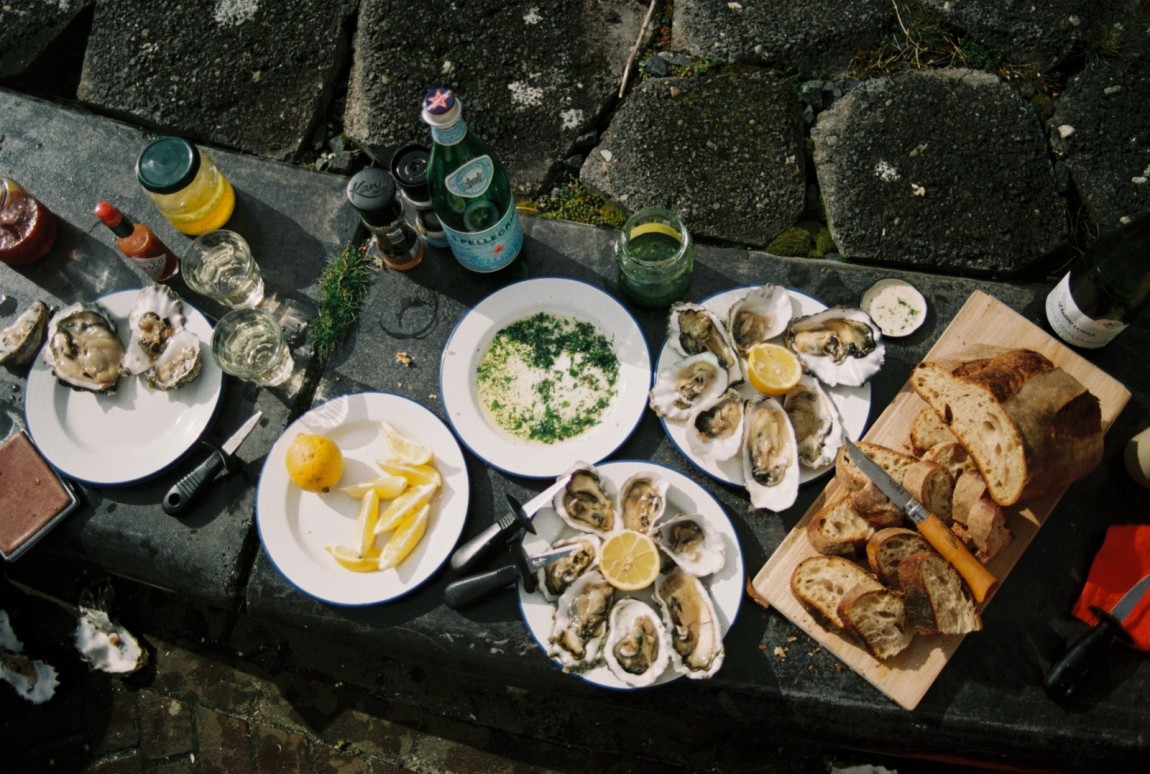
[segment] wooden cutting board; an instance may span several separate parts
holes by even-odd
[[[790,578],[797,563],[816,553],[806,536],[804,527],[825,501],[841,490],[833,478],[751,582],[748,591],[762,606],[775,608],[902,707],[911,711],[920,702],[964,637],[959,635],[916,636],[909,648],[895,658],[880,663],[851,640],[818,624],[790,592]],[[1029,348],[1041,353],[1075,377],[1100,399],[1104,431],[1108,430],[1131,397],[1123,385],[993,297],[977,290],[969,298],[926,356],[931,360],[955,354],[974,344],[987,344],[1010,348]],[[1007,510],[1015,539],[986,565],[1001,583],[1006,577],[1065,492],[1066,488]],[[907,381],[865,435],[865,440],[909,452],[907,439],[913,418],[925,405]],[[984,630],[972,636],[993,636],[993,632]],[[993,597],[993,593],[978,607],[982,611]]]

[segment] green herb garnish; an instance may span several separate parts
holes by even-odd
[[[362,303],[370,284],[370,273],[368,261],[354,243],[348,243],[339,253],[329,256],[320,277],[320,304],[313,327],[313,348],[317,358],[326,359],[345,338],[350,328],[357,318]]]

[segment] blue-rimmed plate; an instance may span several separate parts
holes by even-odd
[[[634,317],[614,297],[586,283],[570,279],[544,278],[521,281],[491,294],[464,316],[446,344],[441,363],[440,388],[447,416],[462,441],[481,459],[507,473],[530,477],[556,477],[580,460],[593,463],[610,455],[630,436],[645,410],[652,377],[649,348]],[[527,441],[500,428],[486,413],[477,394],[477,373],[479,364],[496,335],[508,325],[541,312],[591,324],[612,343],[620,363],[616,391],[597,425],[574,437],[550,443]]]

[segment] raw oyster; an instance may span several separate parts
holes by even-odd
[[[566,486],[557,493],[552,503],[559,517],[573,528],[579,531],[604,535],[616,529],[616,516],[614,502],[607,483],[600,475],[597,469],[589,464],[579,463],[570,472],[570,477]]]
[[[129,340],[121,364],[121,372],[126,375],[143,374],[147,384],[154,389],[171,390],[195,379],[201,371],[200,340],[185,327],[186,319],[182,301],[169,287],[155,283],[141,290],[128,320]]]
[[[726,370],[719,365],[718,357],[709,351],[687,357],[663,369],[659,374],[649,394],[649,405],[657,415],[672,421],[684,421],[698,405],[720,394],[727,388],[728,378]]]
[[[618,500],[620,527],[626,529],[648,533],[652,525],[665,512],[667,501],[668,483],[655,472],[642,472],[629,477],[620,488]]]
[[[639,599],[623,598],[616,602],[611,609],[609,617],[609,631],[604,652],[604,658],[610,671],[627,685],[638,687],[651,685],[665,672],[670,662],[670,646],[664,623],[652,607]]]
[[[557,541],[550,548],[557,549],[576,544],[580,545],[579,549],[543,568],[538,571],[538,583],[541,594],[549,602],[555,602],[573,582],[589,570],[597,566],[600,542],[594,534],[583,534]]]
[[[699,579],[678,567],[658,580],[654,592],[655,599],[660,603],[672,646],[671,650],[672,662],[676,670],[691,678],[699,679],[713,676],[721,666],[725,655],[720,624],[713,602],[707,589]]]
[[[828,386],[861,386],[882,367],[885,351],[879,330],[868,315],[860,309],[835,307],[815,314],[796,319],[788,326],[784,339],[786,345],[795,351],[805,368]]]
[[[738,391],[729,387],[724,393],[698,407],[688,420],[686,427],[686,434],[688,445],[693,453],[706,460],[720,461],[732,458],[738,453],[743,433],[744,415],[744,399]]]
[[[110,392],[114,390],[120,375],[120,366],[124,350],[117,336],[115,323],[106,310],[97,304],[77,303],[60,310],[49,321],[47,335],[47,345],[44,350],[44,360],[56,378],[64,383],[77,388],[97,392]]]
[[[679,514],[662,519],[655,524],[652,536],[665,554],[684,570],[698,577],[705,577],[721,570],[726,561],[726,550],[722,535],[700,514]]]
[[[781,511],[791,506],[797,498],[799,483],[799,463],[794,430],[786,413],[778,401],[770,397],[747,401],[742,449],[744,481],[753,507]]]
[[[166,391],[173,390],[196,379],[202,370],[201,347],[199,338],[186,328],[182,328],[170,337],[164,350],[156,362],[143,376],[149,387]]]
[[[722,322],[713,312],[698,304],[681,302],[673,305],[670,312],[667,339],[675,349],[685,356],[689,356],[709,351],[714,354],[723,368],[727,371],[729,383],[737,383],[743,380],[742,363],[730,340]]]
[[[837,407],[818,381],[812,376],[804,375],[797,386],[784,396],[783,405],[794,429],[800,462],[809,468],[818,469],[833,463],[842,442],[843,428]]]
[[[731,341],[739,354],[745,356],[751,347],[780,335],[785,331],[793,316],[792,302],[785,288],[771,284],[764,284],[749,291],[732,305],[728,311],[727,328]]]
[[[558,601],[548,642],[548,654],[559,660],[565,672],[585,669],[597,661],[608,629],[608,615],[614,600],[615,590],[598,571],[591,571],[582,575],[563,592]]]
[[[9,364],[16,365],[30,362],[44,340],[49,314],[48,306],[38,299],[32,303],[12,324],[0,331],[0,364]]]

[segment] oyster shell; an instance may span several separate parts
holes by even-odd
[[[818,469],[832,463],[842,445],[843,428],[837,407],[818,381],[810,375],[803,375],[797,386],[783,397],[783,407],[791,421],[795,435],[800,462],[809,468]]]
[[[745,356],[751,347],[780,335],[785,331],[793,316],[792,302],[785,288],[771,284],[764,284],[749,291],[729,308],[727,320],[727,330],[732,343],[739,354]]]
[[[701,679],[713,676],[721,666],[725,654],[720,623],[709,592],[700,580],[680,567],[659,578],[653,595],[660,604],[672,647],[671,656],[674,667],[689,678]]]
[[[579,549],[543,568],[539,569],[537,574],[540,593],[549,602],[555,602],[571,584],[589,570],[597,566],[600,542],[594,534],[583,534],[557,541],[550,548],[557,549],[576,544],[581,545]]]
[[[658,375],[656,381],[649,394],[649,405],[657,415],[672,421],[684,421],[698,405],[722,393],[728,386],[727,370],[721,367],[715,354],[709,351],[687,357],[663,369]]]
[[[187,329],[183,303],[175,292],[166,286],[154,283],[140,291],[128,320],[129,340],[121,364],[121,372],[126,375],[143,375],[148,386],[155,389],[172,390],[194,380],[199,374],[202,366],[200,342],[197,336]]]
[[[720,395],[697,408],[687,421],[686,434],[688,445],[693,453],[706,460],[720,461],[732,458],[738,453],[743,433],[744,415],[744,399],[736,389],[729,388]]]
[[[655,524],[652,537],[666,555],[670,557],[677,566],[697,577],[705,577],[721,570],[726,562],[726,548],[721,534],[700,514],[679,514],[662,519]]]
[[[54,667],[41,660],[31,658],[24,653],[24,647],[12,628],[7,611],[0,610],[0,681],[8,682],[20,696],[35,704],[40,704],[52,698],[59,683],[57,672]]]
[[[792,505],[797,497],[800,477],[797,446],[793,427],[784,409],[776,399],[769,397],[747,401],[742,449],[744,481],[753,507],[780,511]]]
[[[653,523],[663,514],[666,508],[669,485],[662,477],[652,472],[642,472],[629,477],[620,487],[618,500],[619,520],[622,528],[641,532],[645,534],[649,532]]]
[[[559,517],[573,528],[579,531],[604,535],[616,529],[616,509],[608,484],[600,475],[597,469],[592,465],[580,463],[571,470],[568,482],[556,495],[552,503]]]
[[[116,325],[108,312],[98,304],[77,303],[60,310],[48,321],[47,344],[44,350],[44,360],[58,380],[73,387],[96,392],[112,392],[118,382],[124,349],[116,334]]]
[[[715,355],[720,365],[727,371],[729,383],[737,383],[743,380],[742,364],[722,322],[713,312],[698,304],[681,302],[673,305],[670,312],[667,339],[675,349],[685,356],[689,356],[709,351]]]
[[[608,629],[608,615],[614,600],[615,590],[598,571],[591,571],[582,575],[569,586],[559,598],[553,618],[552,629],[548,642],[548,654],[559,660],[565,672],[581,670],[591,666],[598,660]]]
[[[48,323],[49,309],[42,301],[37,300],[32,303],[13,323],[0,331],[0,364],[9,364],[16,365],[30,362],[43,342]]]
[[[143,376],[149,387],[166,391],[174,390],[195,380],[199,375],[202,368],[201,343],[198,337],[186,328],[182,328],[169,338],[164,350],[155,363]]]
[[[844,385],[861,386],[882,367],[885,351],[880,332],[869,316],[861,309],[841,307],[834,307],[818,313],[796,319],[788,326],[784,338],[785,344],[795,352],[806,369],[828,386]]]
[[[664,624],[660,617],[650,605],[636,598],[622,598],[612,606],[609,617],[609,629],[603,658],[611,672],[627,685],[638,687],[651,685],[665,672],[670,663],[670,645]]]

